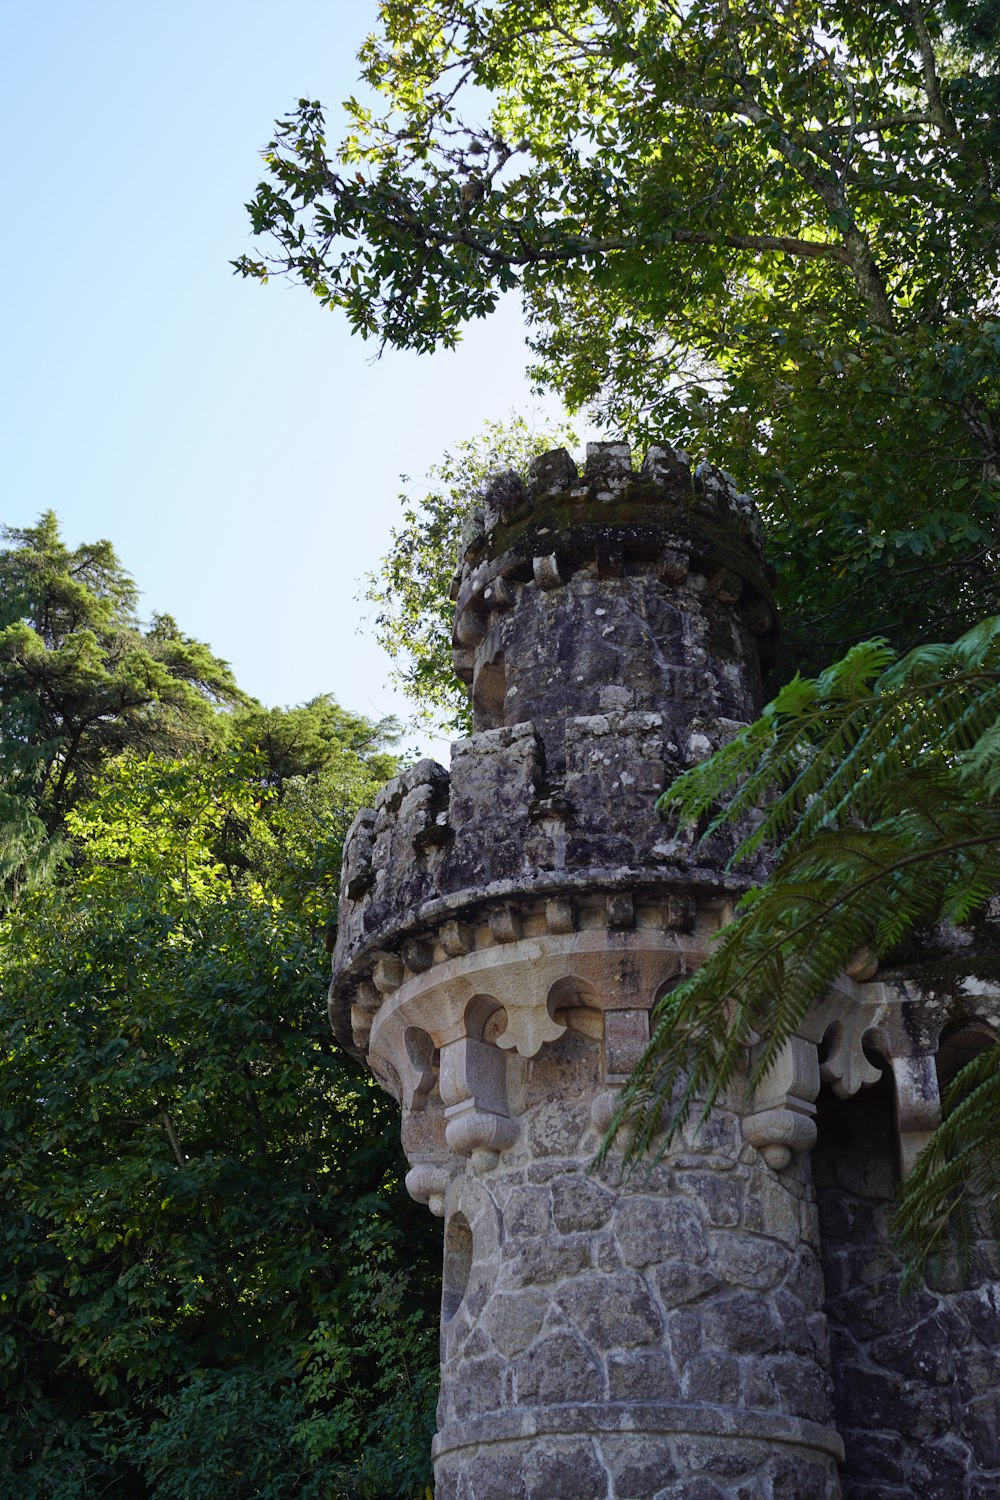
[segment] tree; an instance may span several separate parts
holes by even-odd
[[[131,752],[106,765],[65,815],[76,858],[57,883],[23,896],[0,927],[3,1040],[0,1050],[0,1432],[0,1491],[39,1500],[121,1495],[165,1500],[413,1496],[423,1493],[437,1369],[432,1237],[400,1183],[391,1106],[376,1085],[333,1045],[322,1003],[324,958],[315,934],[331,906],[343,835],[357,805],[370,799],[391,762],[384,732],[323,699],[286,715],[254,709],[227,720],[224,734],[179,759]]]
[[[254,786],[264,799],[268,815],[250,823],[233,819],[215,846],[232,880],[251,877],[260,882],[314,939],[327,936],[337,909],[342,843],[355,812],[399,767],[395,749],[400,729],[391,717],[377,722],[343,709],[331,695],[320,695],[297,709],[266,709],[255,705],[235,712],[225,721],[227,750],[252,761]]]
[[[397,759],[391,748],[398,737],[398,725],[391,717],[376,721],[343,709],[330,694],[322,694],[293,709],[268,709],[252,704],[231,716],[232,742],[252,746],[260,757],[264,784],[275,791],[280,801],[295,779],[333,771],[355,776],[362,764],[369,776],[384,781],[397,770]]]
[[[367,576],[365,599],[375,606],[376,639],[395,663],[394,678],[419,706],[426,723],[468,731],[470,716],[467,692],[452,666],[451,636],[454,607],[449,591],[459,552],[462,524],[482,499],[487,482],[504,470],[524,471],[532,458],[563,443],[574,444],[577,438],[569,427],[534,430],[523,417],[513,414],[506,422],[488,421],[476,437],[461,441],[433,467],[426,479],[426,492],[416,500],[404,493],[399,497],[403,507],[402,523],[392,531],[392,545],[377,574]]]
[[[379,32],[361,51],[363,78],[385,101],[382,113],[351,99],[349,134],[330,156],[322,106],[306,98],[281,122],[264,154],[268,172],[249,208],[254,231],[272,237],[272,257],[237,261],[244,275],[288,274],[345,314],[360,335],[419,350],[455,342],[465,320],[487,315],[507,289],[521,288],[541,380],[636,439],[668,436],[728,467],[766,506],[786,625],[785,666],[816,670],[853,641],[879,632],[903,650],[921,640],[951,638],[1000,605],[994,558],[997,540],[997,398],[1000,352],[997,306],[998,17],[992,0],[855,4],[840,0],[774,6],[740,0],[649,6],[641,0],[382,0]]]
[[[3,528],[6,547],[0,554],[0,795],[20,798],[49,835],[60,830],[65,815],[87,791],[102,766],[124,750],[170,753],[203,744],[217,730],[217,708],[246,702],[227,667],[207,646],[183,634],[170,616],[158,613],[145,628],[137,617],[138,591],[107,540],[68,549],[61,539],[55,514],[49,511],[32,528]]]

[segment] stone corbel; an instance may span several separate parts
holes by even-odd
[[[802,1022],[798,1034],[789,1039],[776,1063],[751,1102],[751,1113],[744,1120],[744,1136],[776,1171],[788,1166],[794,1153],[811,1150],[816,1141],[815,1104],[821,1080],[829,1083],[838,1097],[847,1098],[878,1081],[881,1072],[864,1056],[864,1038],[877,1024],[884,1011],[884,988],[874,984],[862,986],[843,973],[822,1002],[812,1008]],[[831,1043],[821,1065],[818,1061],[818,1046],[827,1037]]]
[[[912,1171],[917,1159],[942,1119],[935,1056],[920,1054],[897,1056],[890,1059],[895,1086],[896,1120],[901,1178],[905,1181]]]
[[[744,1138],[759,1151],[769,1166],[778,1172],[788,1166],[794,1154],[811,1150],[816,1141],[815,1102],[820,1086],[820,1075],[816,1044],[800,1036],[792,1036],[784,1045],[771,1068],[750,1102],[750,1112],[743,1120]]]
[[[513,1145],[518,1135],[518,1127],[509,1114],[506,1091],[506,1064],[504,1056],[494,1044],[464,1035],[441,1046],[440,1094],[444,1104],[445,1136],[448,1147],[459,1155],[470,1157],[479,1169],[486,1170],[495,1165],[501,1151]]]
[[[617,1010],[606,1010],[604,1016],[605,1087],[595,1095],[590,1109],[593,1126],[603,1135],[607,1132],[620,1104],[620,1089],[642,1058],[648,1045],[650,1036],[649,1011],[644,1009],[632,1008]]]
[[[426,1204],[432,1214],[437,1217],[443,1217],[444,1213],[445,1195],[451,1175],[447,1162],[424,1161],[415,1163],[405,1176],[405,1184],[408,1194],[417,1202]]]

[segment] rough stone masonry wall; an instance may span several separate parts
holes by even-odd
[[[837,1436],[830,1428],[831,1391],[815,1211],[805,1173],[776,1177],[743,1144],[738,1119],[722,1111],[670,1161],[622,1188],[614,1161],[592,1176],[583,1169],[598,1145],[587,1102],[599,1080],[584,1088],[588,1047],[572,1032],[535,1064],[530,1089],[539,1099],[522,1118],[521,1139],[494,1171],[457,1175],[447,1193],[440,1430],[435,1443],[437,1500],[800,1500],[831,1500],[840,1494],[836,1472]]]

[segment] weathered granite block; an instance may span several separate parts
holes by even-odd
[[[540,787],[542,772],[541,746],[532,723],[518,723],[456,742],[452,748],[449,818],[456,839],[447,859],[446,879],[454,889],[474,889],[484,893],[495,883],[531,873],[525,869],[524,845],[530,828],[530,807]]]

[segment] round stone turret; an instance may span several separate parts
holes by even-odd
[[[334,1029],[347,1048],[365,1050],[370,1016],[380,1001],[375,968],[384,976],[416,954],[430,960],[442,925],[479,916],[512,929],[522,914],[575,926],[574,904],[591,909],[612,898],[611,925],[627,931],[636,923],[636,903],[651,902],[671,929],[691,926],[694,893],[733,893],[744,886],[722,872],[730,849],[721,842],[707,857],[671,840],[653,810],[656,797],[679,771],[706,756],[760,709],[761,663],[776,639],[774,609],[756,512],[728,478],[705,465],[692,473],[683,455],[655,446],[635,474],[625,444],[590,444],[583,478],[564,449],[535,460],[526,486],[514,475],[499,476],[466,526],[463,557],[456,577],[455,662],[473,697],[474,735],[453,745],[450,770],[425,760],[386,785],[374,810],[361,813],[347,838],[332,1003]]]
[[[656,447],[635,474],[626,445],[592,445],[582,477],[562,450],[537,460],[526,485],[510,475],[496,481],[467,527],[456,585],[455,663],[473,695],[474,734],[453,745],[450,770],[424,760],[392,780],[347,836],[330,1009],[337,1035],[401,1102],[408,1190],[445,1219],[441,1397],[435,1450],[436,1500],[778,1500],[833,1500],[842,1445],[833,1426],[814,1205],[804,1152],[812,1143],[819,1070],[815,1040],[795,1038],[768,1079],[764,1097],[730,1101],[673,1147],[656,1168],[623,1184],[616,1152],[596,1174],[588,1169],[649,1037],[650,1008],[702,959],[743,884],[726,869],[728,845],[706,849],[669,834],[653,807],[675,774],[707,754],[760,709],[760,663],[774,639],[774,608],[754,510],[725,476]]]
[[[753,507],[726,476],[704,465],[692,474],[684,456],[658,446],[649,450],[639,473],[633,472],[627,444],[590,444],[583,476],[564,449],[535,460],[527,485],[510,473],[495,480],[467,529],[464,555],[453,585],[455,669],[471,689],[475,731],[532,720],[545,743],[549,775],[564,767],[563,726],[575,716],[630,712],[663,712],[674,739],[681,744],[698,718],[744,721],[755,712],[760,690],[760,658],[774,644],[775,616],[759,526]]]

